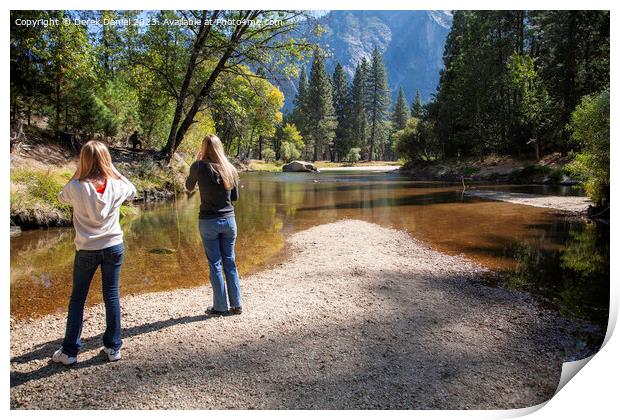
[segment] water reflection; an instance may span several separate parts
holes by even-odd
[[[336,173],[305,174],[293,173],[253,173],[242,175],[241,200],[235,205],[239,235],[236,250],[241,277],[264,266],[281,256],[286,237],[292,233],[315,225],[348,218],[359,219],[405,230],[443,252],[465,255],[495,270],[508,274],[503,277],[509,286],[530,291],[568,316],[584,318],[598,323],[604,329],[607,317],[609,289],[609,228],[583,224],[559,215],[552,210],[463,197],[460,185],[412,181],[402,176],[392,174]],[[139,216],[123,221],[126,240],[126,256],[121,277],[123,295],[208,284],[208,268],[198,231],[199,196],[195,195],[142,210]],[[20,318],[65,310],[70,290],[74,250],[72,229],[51,229],[25,232],[19,237],[11,239],[11,315]],[[520,192],[578,194],[575,190],[535,186],[493,186],[484,187]],[[96,287],[90,294],[88,304],[101,301],[100,282],[93,282]]]

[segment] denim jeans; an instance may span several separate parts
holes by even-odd
[[[117,350],[122,346],[121,333],[121,323],[119,293],[119,276],[124,254],[124,243],[100,250],[81,250],[76,252],[74,261],[73,278],[73,287],[69,305],[65,337],[62,346],[65,353],[71,357],[76,357],[81,348],[81,342],[80,338],[82,329],[84,306],[93,276],[97,268],[101,265],[103,298],[105,303],[106,319],[106,328],[103,338],[103,346]]]
[[[237,234],[237,228],[234,216],[211,219],[199,219],[199,229],[205,252],[209,265],[210,281],[213,289],[213,308],[218,311],[228,311],[227,294],[231,307],[242,307],[239,279],[235,259],[234,247]],[[226,277],[226,285],[225,285],[222,268]]]

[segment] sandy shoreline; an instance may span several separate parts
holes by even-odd
[[[123,361],[106,364],[100,352],[104,320],[102,305],[86,308],[83,336],[85,349],[73,369],[49,364],[49,356],[58,346],[64,331],[64,315],[51,315],[31,321],[11,321],[11,407],[31,409],[125,408],[278,409],[357,409],[370,408],[413,409],[497,409],[533,406],[550,398],[555,391],[569,341],[566,322],[538,308],[526,294],[486,286],[479,281],[486,270],[462,258],[438,253],[403,232],[360,221],[348,220],[314,227],[290,236],[291,259],[241,280],[245,311],[242,316],[210,318],[203,313],[210,300],[209,286],[122,297],[124,338]]]
[[[486,199],[545,208],[551,208],[564,211],[580,213],[585,212],[592,203],[588,197],[540,195],[521,193],[513,193],[501,191],[485,190],[468,190],[464,193],[469,196]]]
[[[321,172],[340,171],[351,171],[349,172],[361,171],[368,172],[366,171],[375,172],[389,172],[399,170],[402,166],[392,165],[372,165],[370,166],[352,166],[346,167],[348,166],[334,167],[323,167],[319,168]]]

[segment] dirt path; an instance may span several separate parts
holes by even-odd
[[[526,295],[499,288],[487,287],[478,281],[485,270],[461,258],[437,253],[405,233],[360,221],[342,221],[295,233],[290,239],[291,259],[243,280],[244,315],[212,318],[202,315],[211,298],[209,287],[122,297],[124,337],[123,360],[113,364],[104,362],[100,350],[104,319],[101,305],[86,309],[83,335],[85,348],[74,368],[49,364],[49,357],[59,345],[64,329],[64,313],[32,321],[11,323],[11,407],[53,409],[104,408],[179,408],[236,408],[341,409],[368,408],[417,409],[514,408],[534,405],[551,398],[556,388],[565,351],[560,343],[569,343],[563,321],[539,310]]]
[[[585,212],[592,202],[588,197],[570,196],[562,196],[540,195],[487,190],[468,190],[465,194],[470,196],[487,199],[537,207],[550,208],[572,212]]]

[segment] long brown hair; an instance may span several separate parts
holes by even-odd
[[[209,161],[214,164],[213,167],[222,179],[225,189],[230,190],[236,186],[238,182],[238,173],[235,167],[230,162],[226,156],[221,140],[215,134],[208,134],[203,140],[200,153],[199,154],[199,159]]]
[[[114,169],[109,151],[106,145],[96,140],[91,140],[82,146],[75,178],[81,181],[88,180],[119,178]]]

